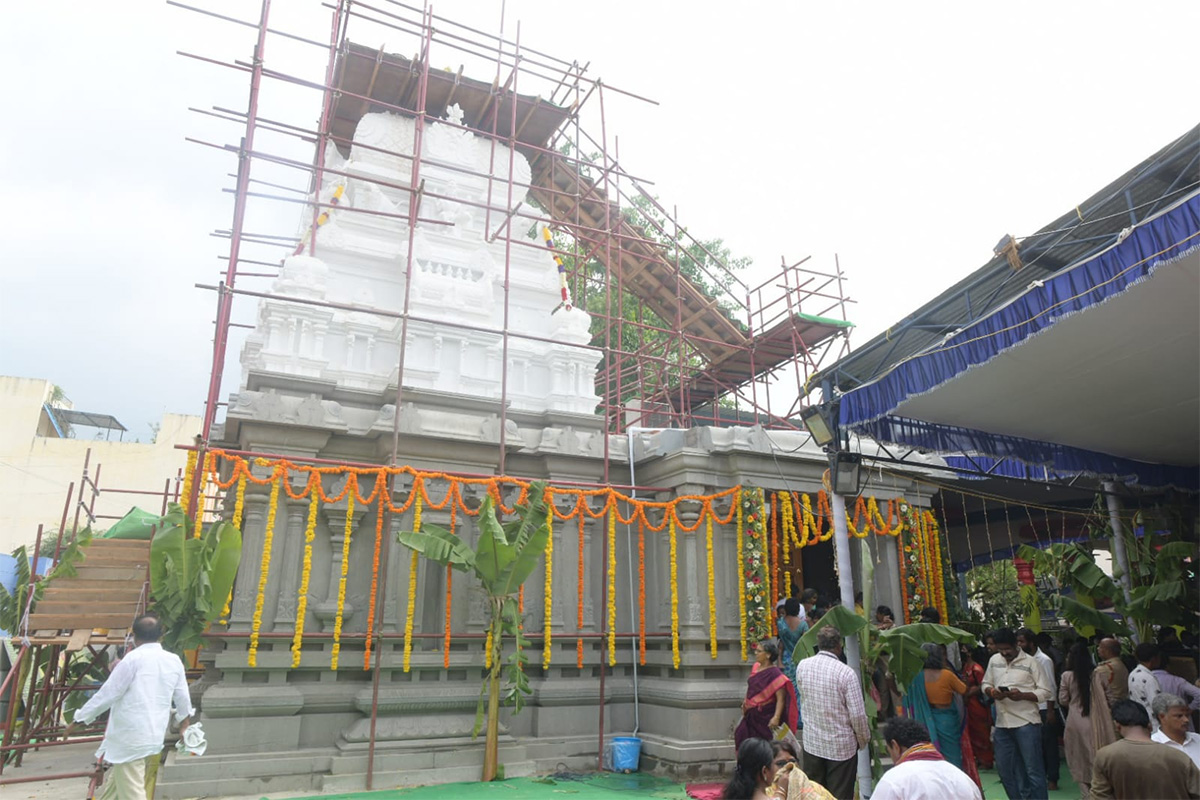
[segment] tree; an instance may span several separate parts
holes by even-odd
[[[568,275],[575,276],[573,303],[592,314],[592,345],[606,346],[606,330],[610,328],[602,369],[620,369],[619,400],[651,397],[679,384],[693,371],[704,368],[706,357],[676,330],[676,320],[659,317],[636,295],[623,286],[610,294],[607,270],[597,254],[579,264],[590,248],[585,241],[577,241],[567,230],[558,229],[551,242],[559,252]],[[648,241],[660,245],[669,261],[678,265],[680,274],[702,292],[717,301],[717,308],[739,327],[747,324],[742,298],[730,292],[737,282],[735,275],[753,264],[751,258],[734,256],[721,238],[693,239],[660,211],[655,201],[639,194],[620,210],[625,221]],[[636,352],[664,359],[664,363],[654,371],[629,376],[629,360]],[[599,152],[580,156],[579,172],[587,180],[598,180],[591,165],[600,160]],[[572,155],[569,142],[560,151],[565,155]],[[538,231],[531,228],[530,237],[537,237]],[[732,408],[731,400],[720,404]],[[617,326],[618,318],[628,324]]]
[[[499,771],[498,752],[501,658],[505,636],[514,638],[514,650],[507,660],[508,670],[503,700],[518,714],[531,691],[524,670],[527,659],[524,655],[517,596],[518,590],[538,564],[546,547],[549,535],[545,496],[546,484],[540,482],[529,485],[525,502],[516,505],[516,519],[500,524],[491,494],[484,500],[478,516],[479,536],[475,551],[448,530],[432,524],[423,526],[419,531],[398,532],[398,541],[437,563],[465,573],[473,573],[487,597],[489,613],[488,640],[491,649],[487,654],[489,667],[481,690],[473,736],[478,736],[484,717],[484,692],[487,694],[485,750],[482,777],[485,782],[495,779]]]
[[[1021,626],[1023,617],[1023,604],[1016,569],[1012,561],[1005,559],[971,568],[966,574],[968,602],[968,612],[972,620],[987,629],[1016,628]]]

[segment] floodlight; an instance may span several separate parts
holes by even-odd
[[[831,483],[834,492],[844,497],[852,497],[858,494],[859,488],[861,465],[861,454],[839,450],[830,457]]]
[[[812,436],[816,444],[820,446],[825,446],[833,442],[836,438],[835,425],[831,419],[830,409],[827,404],[807,406],[800,414],[801,421]]]

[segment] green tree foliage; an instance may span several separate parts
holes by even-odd
[[[488,599],[491,667],[485,677],[477,707],[474,736],[480,732],[484,719],[484,692],[487,696],[485,749],[482,781],[492,781],[500,772],[498,757],[499,711],[501,700],[518,714],[531,691],[525,671],[527,659],[523,652],[526,641],[522,636],[517,596],[519,589],[541,560],[550,535],[546,520],[545,483],[533,483],[527,491],[528,501],[517,506],[515,519],[502,523],[498,520],[492,496],[485,499],[477,519],[481,530],[474,551],[461,539],[445,529],[431,524],[424,525],[420,531],[402,531],[397,534],[398,541],[437,563],[475,576]],[[502,659],[505,637],[514,639],[514,648],[506,660]],[[502,699],[500,680],[505,665],[507,669]]]
[[[966,574],[969,619],[986,630],[1001,628],[1016,628],[1021,626],[1023,618],[1023,604],[1016,569],[1012,561],[1005,559],[971,568]]]
[[[640,397],[651,397],[662,390],[678,385],[688,373],[705,365],[704,355],[685,338],[676,335],[678,319],[663,319],[625,286],[618,288],[615,276],[610,280],[603,259],[607,254],[602,250],[590,254],[593,244],[581,239],[577,241],[561,228],[554,233],[552,241],[573,281],[570,288],[574,304],[592,314],[592,345],[610,348],[599,368],[615,367],[620,360],[621,384],[619,394],[622,401]],[[656,202],[639,194],[620,211],[625,221],[646,239],[661,246],[668,261],[678,265],[680,275],[717,302],[717,306],[735,325],[746,326],[745,298],[736,276],[752,264],[751,258],[734,256],[721,238],[691,239],[656,207]],[[636,371],[635,353],[665,360],[652,370]],[[598,168],[580,164],[581,175],[599,181]],[[656,264],[648,268],[664,273],[672,268]],[[592,154],[583,161],[595,163],[600,154]],[[616,259],[614,238],[612,259]],[[539,233],[531,228],[531,238]]]

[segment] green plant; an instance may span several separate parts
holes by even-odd
[[[484,722],[484,695],[486,691],[486,733],[482,781],[492,781],[500,772],[498,761],[499,709],[501,702],[500,680],[502,668],[507,665],[503,702],[519,713],[530,690],[525,668],[517,592],[541,559],[550,534],[546,521],[547,507],[544,499],[545,483],[533,483],[527,491],[528,501],[515,507],[516,518],[502,524],[497,517],[492,496],[485,499],[478,515],[479,539],[474,551],[450,531],[435,525],[426,525],[419,531],[398,532],[398,541],[437,563],[465,573],[473,573],[487,597],[489,613],[490,666],[481,688],[473,735],[478,736]],[[502,661],[504,637],[513,637],[515,648],[506,661]]]
[[[181,505],[171,504],[151,542],[150,577],[154,612],[158,614],[164,628],[163,647],[179,654],[202,645],[204,632],[218,617],[231,591],[241,557],[241,532],[230,523],[222,521],[214,522],[200,537],[194,537]]]
[[[1079,598],[1118,598],[1121,593],[1114,581],[1097,566],[1089,549],[1079,544],[1055,543],[1042,550],[1023,544],[1017,552],[1021,558],[1032,563],[1036,573],[1055,577],[1058,586],[1069,586]],[[1130,630],[1112,617],[1099,611],[1086,601],[1055,592],[1047,598],[1053,609],[1077,629],[1090,627],[1107,634],[1129,636]]]
[[[1022,599],[1016,570],[1012,561],[1005,559],[973,567],[965,574],[970,618],[984,630],[1002,628],[1018,628],[1022,623]]]
[[[16,635],[27,606],[31,612],[42,596],[47,585],[57,577],[69,577],[76,574],[75,568],[84,557],[83,549],[92,540],[92,532],[88,527],[77,533],[63,548],[59,555],[59,560],[50,571],[34,582],[32,603],[30,603],[30,586],[33,565],[25,546],[17,547],[11,554],[16,562],[16,582],[12,594],[0,585],[0,629]]]

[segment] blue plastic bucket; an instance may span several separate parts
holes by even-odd
[[[633,772],[638,770],[642,740],[636,737],[613,737],[612,742],[612,759],[614,772]]]

